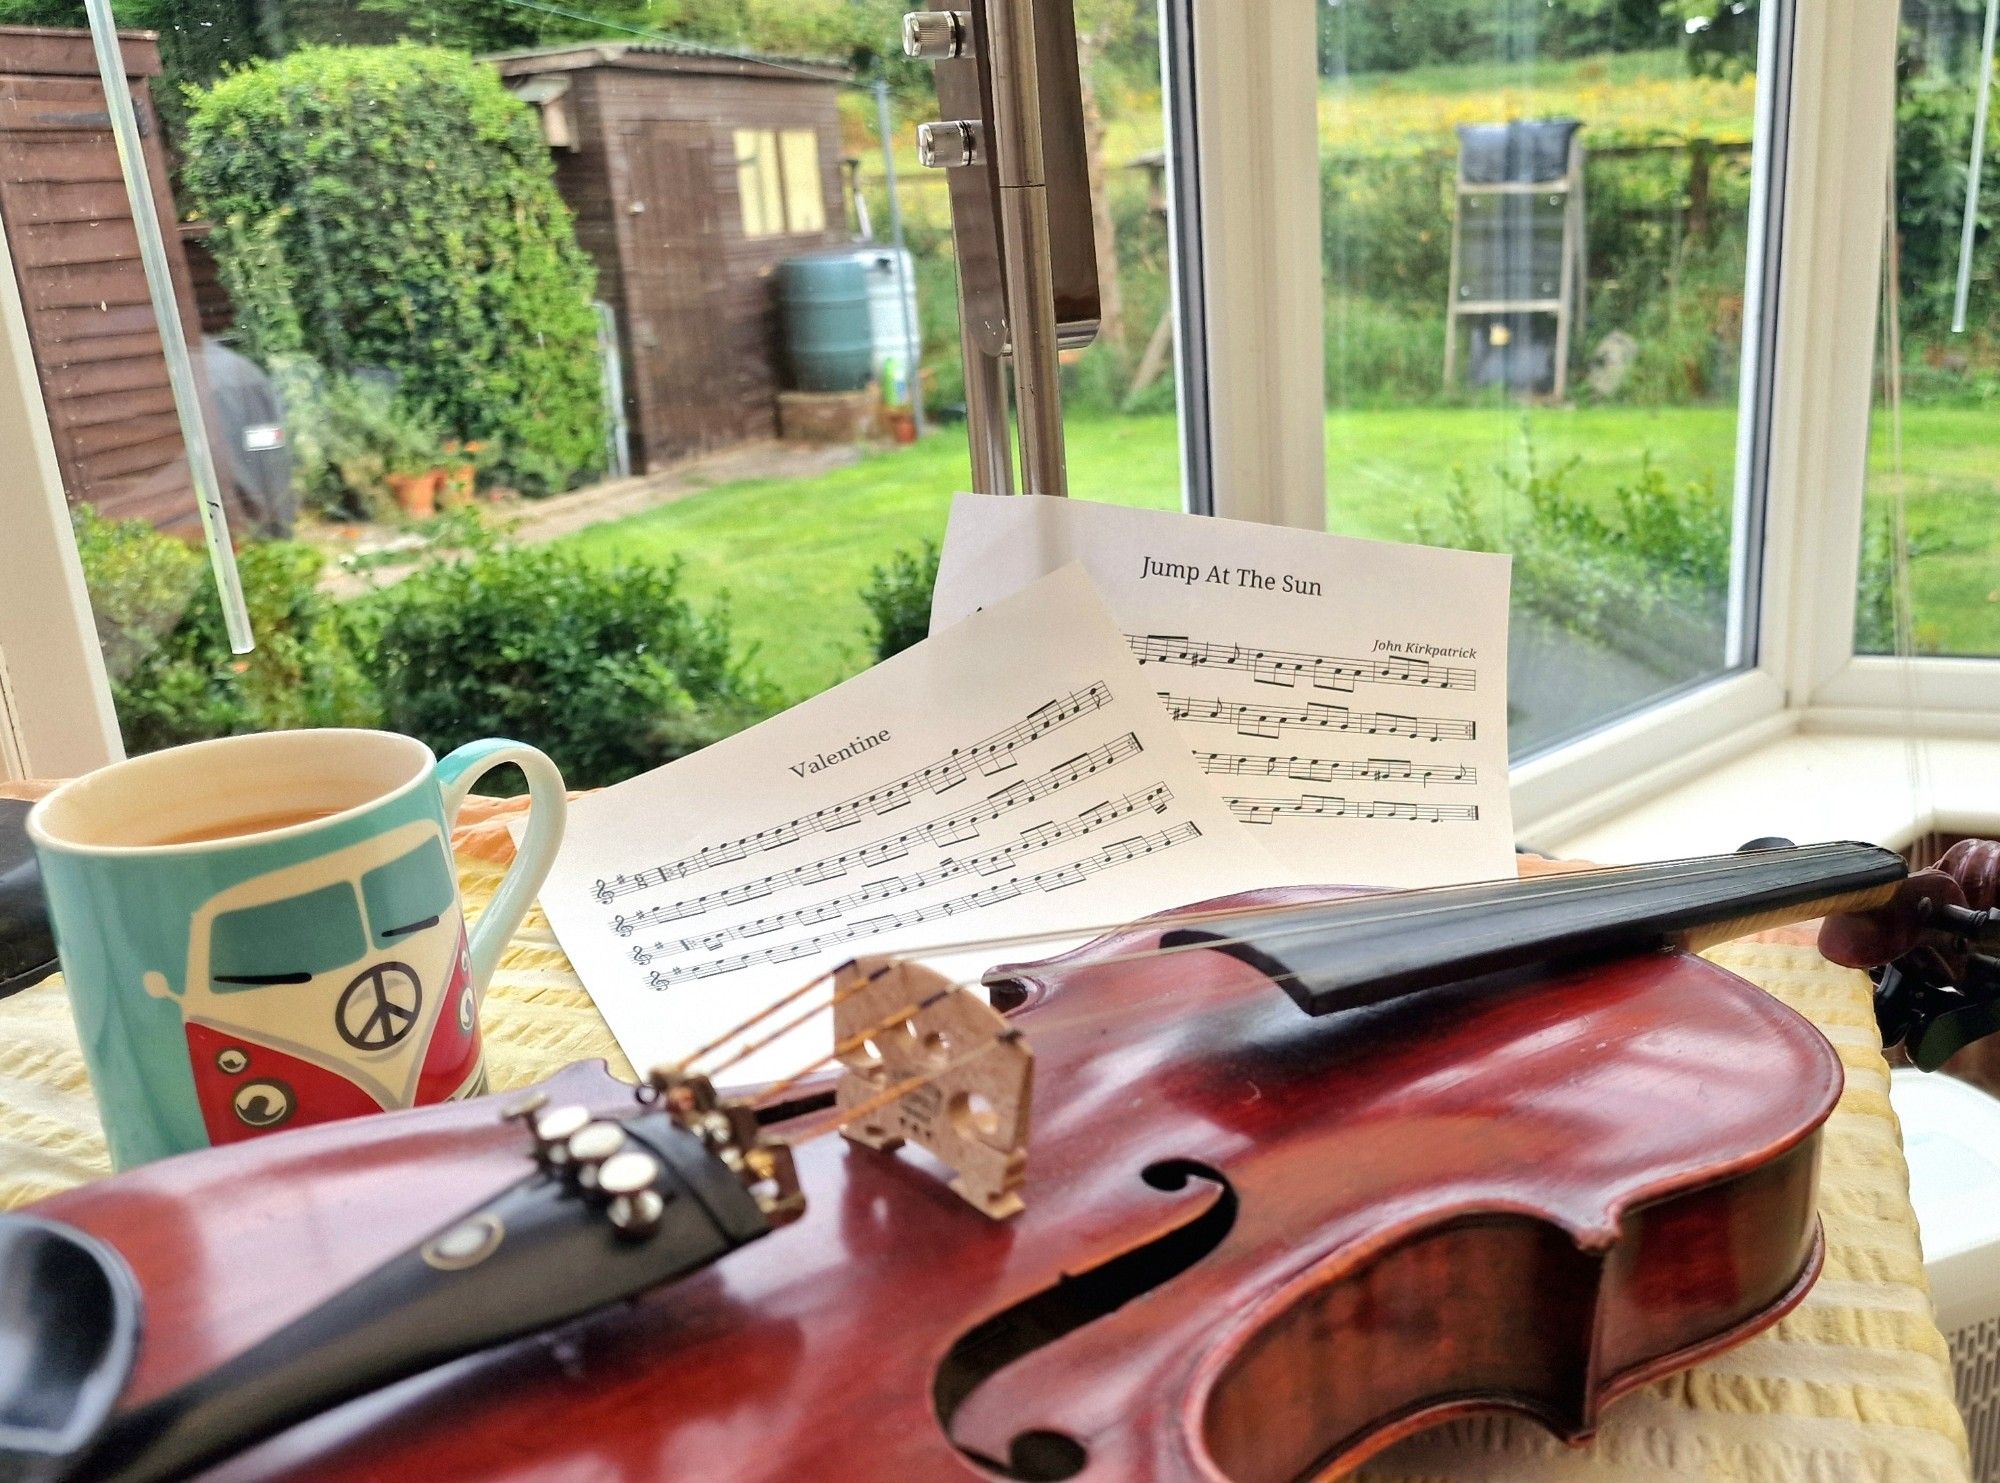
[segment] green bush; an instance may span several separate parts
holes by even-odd
[[[442,462],[445,434],[441,425],[419,408],[407,407],[393,388],[378,382],[340,376],[304,383],[295,380],[284,401],[288,433],[295,455],[295,481],[313,506],[333,518],[396,519],[400,514],[387,481],[392,474],[423,471]]]
[[[281,728],[375,724],[380,717],[375,694],[338,612],[316,589],[324,559],[304,544],[277,541],[246,544],[237,557],[257,646],[247,657],[231,655],[207,561],[201,551],[138,520],[112,521],[80,506],[74,513],[78,546],[127,751],[137,753],[216,736]]]
[[[1433,544],[1513,554],[1513,605],[1645,664],[1664,676],[1681,676],[1713,664],[1725,622],[1731,538],[1729,505],[1706,480],[1693,480],[1676,489],[1649,457],[1635,482],[1617,487],[1609,515],[1571,492],[1568,483],[1577,459],[1544,469],[1528,444],[1523,469],[1497,468],[1498,497],[1482,506],[1462,469],[1456,473],[1442,527],[1416,526],[1416,538]]]
[[[310,361],[338,376],[378,367],[396,377],[402,397],[458,438],[492,446],[501,477],[532,493],[565,487],[600,468],[604,438],[590,264],[578,247],[531,110],[510,96],[493,70],[461,54],[401,43],[390,47],[305,47],[278,61],[258,62],[191,93],[183,179],[187,203],[215,226],[209,242],[236,307],[244,349],[269,365]]]
[[[573,787],[614,783],[698,749],[749,724],[771,708],[771,698],[733,654],[727,613],[699,614],[681,594],[677,568],[633,563],[601,567],[555,547],[498,549],[466,559],[435,562],[365,604],[360,624],[368,636],[387,726],[423,739],[440,752],[484,736],[508,736],[532,743],[551,755]]]
[[[920,552],[900,551],[886,565],[876,566],[860,595],[869,615],[876,660],[886,659],[924,639],[929,631],[932,599],[941,557],[937,543],[927,541]]]

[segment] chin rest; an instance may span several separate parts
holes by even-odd
[[[56,967],[56,952],[38,865],[24,828],[29,804],[0,798],[0,999],[26,988],[52,973]]]
[[[0,1214],[0,1479],[5,1483],[45,1483],[65,1476],[99,1436],[131,1372],[136,1354],[140,1307],[137,1285],[123,1259],[112,1248],[81,1232],[31,1216]]]

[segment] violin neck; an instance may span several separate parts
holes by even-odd
[[[1163,946],[1210,944],[1265,972],[1311,1016],[1364,1007],[1431,987],[1524,969],[1591,962],[1655,950],[1697,950],[1758,930],[1884,904],[1907,874],[1907,864],[1894,852],[1866,844],[1839,843],[1358,897],[1301,908],[1266,910],[1170,931]]]

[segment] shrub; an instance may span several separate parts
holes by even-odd
[[[340,376],[375,367],[393,376],[406,403],[438,420],[451,436],[495,447],[502,477],[533,493],[566,486],[600,467],[604,441],[590,264],[579,249],[530,109],[507,94],[495,72],[464,55],[401,43],[390,47],[304,47],[278,61],[257,62],[191,94],[183,180],[189,204],[214,224],[211,242],[246,351],[269,365],[309,360]]]
[[[392,474],[417,470],[443,461],[444,429],[423,411],[405,406],[393,388],[381,382],[351,377],[335,377],[307,388],[296,386],[285,402],[288,432],[296,453],[296,481],[312,504],[328,516],[391,519],[399,513],[387,481]]]
[[[497,549],[465,559],[434,562],[366,604],[360,622],[369,637],[387,724],[442,751],[485,736],[510,736],[531,742],[551,755],[573,787],[614,783],[690,752],[748,725],[771,707],[766,690],[733,655],[727,613],[699,614],[681,594],[678,569],[635,563],[601,567],[555,547]]]
[[[1616,488],[1610,517],[1568,490],[1576,459],[1543,469],[1529,445],[1523,470],[1498,469],[1499,494],[1490,513],[1480,505],[1463,470],[1456,472],[1442,528],[1416,527],[1417,539],[1466,549],[1512,552],[1514,603],[1558,626],[1637,660],[1665,676],[1678,677],[1713,665],[1724,624],[1731,540],[1729,507],[1706,480],[1690,481],[1677,490],[1648,457],[1636,481]]]
[[[379,703],[337,611],[316,589],[324,559],[304,544],[279,541],[252,543],[239,551],[238,562],[257,646],[247,657],[230,654],[214,585],[203,552],[138,520],[112,521],[80,506],[75,513],[77,541],[126,748],[133,754],[211,737],[268,729],[377,723]]]
[[[876,659],[887,659],[928,636],[933,593],[939,568],[940,552],[936,542],[926,542],[921,552],[900,551],[885,565],[875,567],[860,596],[869,613]]]

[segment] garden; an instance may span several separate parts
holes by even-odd
[[[383,722],[443,746],[490,731],[534,733],[579,784],[605,783],[689,750],[834,683],[921,633],[929,563],[953,492],[967,483],[949,226],[941,177],[915,170],[909,127],[932,108],[925,74],[881,50],[901,5],[684,0],[606,19],[612,35],[659,27],[709,45],[841,58],[889,81],[922,318],[931,436],[801,478],[739,479],[545,541],[510,533],[507,512],[602,479],[606,460],[590,259],[580,250],[533,116],[470,54],[585,35],[585,21],[445,0],[367,0],[394,45],[351,45],[325,9],[304,10],[282,56],[264,40],[220,56],[193,7],[153,0],[167,26],[185,206],[200,215],[237,313],[236,341],[281,388],[307,539],[250,543],[242,554],[262,648],[229,660],[196,554],[168,539],[80,514],[78,532],[131,748],[262,726]],[[1513,552],[1517,615],[1567,656],[1611,655],[1638,697],[1670,688],[1718,666],[1728,581],[1754,95],[1744,9],[1685,0],[1551,0],[1532,38],[1485,0],[1441,0],[1417,15],[1376,0],[1352,0],[1322,13],[1320,114],[1330,530]],[[1905,420],[1900,469],[1877,430],[1857,638],[1865,650],[1889,648],[1895,631],[1887,500],[1898,479],[1907,499],[1916,647],[1942,653],[2000,654],[2000,490],[1989,451],[2000,354],[1991,308],[1969,337],[1945,328],[1972,101],[1958,22],[1914,34],[1898,103]],[[1143,0],[1079,0],[1106,307],[1101,341],[1064,367],[1074,494],[1166,508],[1178,499],[1177,416],[1165,334],[1167,251],[1156,164],[1161,140],[1156,19]],[[1568,400],[1442,383],[1457,124],[1548,115],[1585,120],[1587,299]],[[389,531],[414,554],[375,590],[330,582],[326,529]],[[872,220],[887,220],[872,99],[858,87],[840,105]],[[1975,268],[1985,304],[2000,290],[2000,240],[1983,235]],[[0,0],[0,17],[58,21],[71,0]]]

